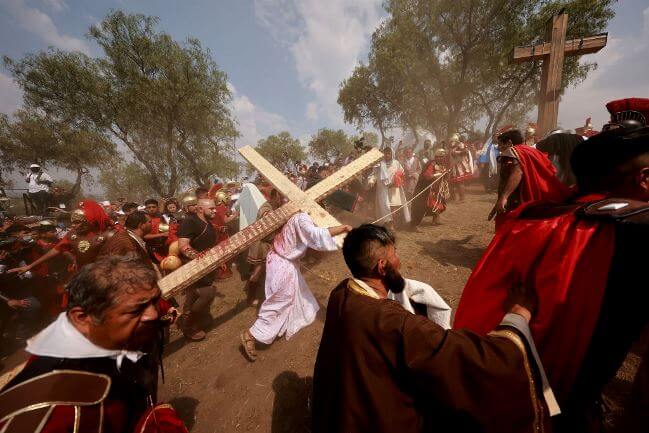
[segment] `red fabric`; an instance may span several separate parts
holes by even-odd
[[[160,404],[147,410],[144,415],[140,420],[134,431],[140,433],[188,433],[187,429],[175,410],[169,404]]]
[[[103,232],[108,228],[112,226],[112,222],[106,213],[103,207],[102,207],[96,202],[92,200],[85,200],[81,203],[81,207],[88,222],[92,228],[99,232]]]
[[[175,241],[178,240],[177,232],[179,227],[179,223],[170,223],[169,226],[169,230],[166,243],[169,245]]]
[[[219,184],[212,184],[208,192],[208,198],[213,199],[218,191],[221,189],[222,189],[223,185],[222,183],[217,183]]]
[[[402,187],[404,183],[405,177],[403,170],[399,170],[394,176],[393,181],[393,183],[392,181],[394,187]]]
[[[610,114],[613,115],[623,111],[636,111],[642,113],[646,119],[649,119],[649,98],[628,98],[624,99],[612,101],[606,104],[606,107]]]
[[[530,146],[522,144],[514,145],[512,149],[518,160],[523,173],[523,177],[519,187],[521,205],[536,201],[563,202],[573,194],[573,190],[561,182],[556,175],[556,169],[545,153]],[[499,230],[505,221],[511,217],[513,211],[500,214],[496,217],[496,229]]]
[[[614,247],[614,225],[578,219],[572,210],[555,217],[525,220],[514,217],[506,222],[494,238],[472,273],[464,289],[455,317],[454,328],[468,328],[483,335],[495,328],[503,317],[503,304],[510,288],[520,285],[535,288],[539,301],[538,308],[530,324],[531,329],[550,382],[560,401],[568,395],[588,347],[599,313]],[[517,215],[528,206],[522,206],[515,211]]]

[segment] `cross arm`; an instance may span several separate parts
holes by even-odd
[[[295,199],[304,196],[304,192],[292,182],[279,170],[260,155],[255,149],[250,146],[245,146],[239,149],[240,154],[249,162],[253,165],[255,169],[275,187],[281,194],[290,199]]]
[[[608,33],[579,39],[567,40],[563,51],[566,56],[571,56],[589,54],[595,53],[599,51],[607,45]],[[520,63],[535,60],[541,60],[550,54],[552,44],[549,41],[541,44],[514,48],[511,58],[511,63]]]

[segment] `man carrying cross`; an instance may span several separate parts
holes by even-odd
[[[265,300],[262,304],[257,319],[250,329],[242,332],[240,336],[244,352],[250,361],[256,361],[255,341],[270,345],[277,337],[285,334],[288,339],[304,327],[312,323],[319,308],[317,301],[311,292],[299,269],[299,259],[305,255],[308,247],[319,251],[333,251],[338,249],[334,236],[351,231],[351,227],[347,225],[328,228],[318,228],[306,213],[301,212],[292,216],[274,240],[266,262]]]

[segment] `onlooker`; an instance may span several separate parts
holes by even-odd
[[[36,213],[41,215],[45,214],[47,206],[50,200],[50,189],[53,183],[52,178],[42,170],[41,166],[37,164],[32,164],[30,167],[30,172],[26,177],[25,181],[29,184],[28,189],[29,197],[36,208]]]

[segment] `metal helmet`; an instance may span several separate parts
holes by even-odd
[[[72,223],[78,223],[87,222],[87,218],[83,210],[81,209],[76,209],[71,212],[70,219]]]
[[[163,270],[168,271],[173,271],[177,269],[182,265],[182,261],[179,257],[170,255],[165,258],[161,261],[160,266]]]
[[[230,197],[228,193],[222,190],[220,190],[216,192],[214,199],[214,201],[217,206],[226,203],[230,200]]]
[[[162,233],[168,233],[169,231],[169,224],[165,223],[160,223],[158,227],[159,232]]]
[[[529,125],[526,129],[525,133],[526,137],[534,137],[536,134],[536,130],[533,126]]]
[[[460,142],[460,135],[458,133],[454,133],[450,138],[449,141],[452,143],[456,143]]]
[[[441,148],[436,150],[434,156],[437,157],[445,157],[447,153],[445,149]]]
[[[197,205],[198,201],[197,196],[193,193],[189,193],[182,197],[181,202],[183,207],[192,206],[193,206]]]

